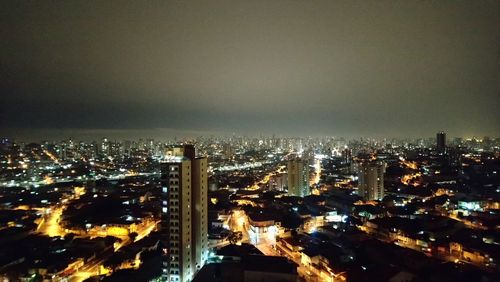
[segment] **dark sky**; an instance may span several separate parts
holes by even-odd
[[[500,136],[500,1],[254,1],[233,1],[57,1],[0,1],[0,88],[2,100],[0,108],[0,135],[59,134],[120,132],[193,133],[231,133],[256,134],[374,136],[430,136],[442,129],[455,136]]]

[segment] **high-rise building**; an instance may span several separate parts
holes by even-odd
[[[192,257],[194,273],[200,270],[208,259],[208,202],[207,198],[208,190],[208,177],[207,173],[208,163],[206,156],[201,158],[195,158],[192,162],[192,212],[191,210],[192,216],[193,227],[192,234]]]
[[[384,183],[385,163],[378,161],[361,160],[358,166],[358,195],[362,197],[365,200],[382,200],[384,196]]]
[[[309,180],[309,166],[308,161],[299,158],[295,158],[288,161],[288,195],[293,196],[297,196],[302,197],[310,195]]]
[[[286,173],[279,173],[281,174],[274,175],[270,177],[268,184],[268,189],[271,191],[283,191],[284,189],[287,185],[287,180],[288,178]]]
[[[231,145],[232,144],[226,143],[223,146],[223,155],[225,159],[231,159],[233,156],[233,149]]]
[[[205,263],[208,255],[207,208],[208,179],[207,172],[207,157],[195,157],[195,148],[191,145],[170,147],[167,151],[166,161],[162,165],[161,172],[162,194],[162,207],[161,230],[163,238],[163,262],[162,277],[164,281],[175,282],[184,282],[191,281],[196,273]]]
[[[436,134],[436,148],[439,153],[445,153],[446,149],[446,133],[445,133],[441,131]]]
[[[108,156],[109,154],[109,149],[110,145],[108,139],[106,138],[102,138],[102,143],[101,141],[99,150],[100,154],[104,156]]]
[[[352,150],[350,148],[346,148],[342,150],[342,162],[345,164],[350,164],[352,159]]]

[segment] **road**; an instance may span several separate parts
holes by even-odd
[[[265,238],[261,238],[260,243],[253,245],[258,249],[266,256],[280,256],[285,257],[297,264],[297,271],[299,276],[303,278],[307,282],[316,282],[320,281],[318,276],[310,271],[305,266],[301,264],[300,257],[296,258],[291,253],[281,252],[281,253],[277,251],[275,245],[268,242]],[[228,221],[228,225],[231,231],[236,232],[242,232],[243,236],[239,243],[248,242],[250,241],[248,232],[249,224],[248,218],[243,210],[234,210]],[[283,172],[285,166],[279,166],[279,167],[266,175],[264,177],[261,181],[256,182],[250,189],[258,189],[261,185],[266,184],[273,175]],[[317,160],[315,164],[315,177],[310,183],[316,184],[319,182],[322,170],[320,160]]]
[[[83,266],[77,269],[76,272],[69,276],[56,279],[56,281],[61,281],[80,282],[96,275],[106,274],[106,270],[101,267],[106,260],[116,251],[132,242],[130,238],[127,236],[125,237],[121,237],[121,242],[115,244],[114,248],[110,247],[106,249],[95,257],[86,262]],[[66,204],[58,204],[53,206],[49,209],[47,209],[48,213],[40,221],[37,228],[37,232],[50,237],[64,237],[68,232],[59,224],[64,210],[71,200],[77,199],[85,191],[80,189],[75,189],[75,194],[67,198],[63,202]],[[138,226],[135,241],[139,241],[149,235],[156,227],[158,221],[148,220]],[[91,237],[98,234],[92,234],[91,232],[86,234],[86,237]]]
[[[264,176],[262,180],[258,181],[248,188],[248,190],[256,190],[260,188],[262,184],[263,185],[264,185],[268,183],[271,177],[284,171],[285,166],[279,166],[278,168],[270,172]]]
[[[67,277],[67,281],[74,282],[80,282],[85,280],[93,276],[104,274],[106,274],[101,272],[101,267],[106,260],[113,255],[113,248],[109,248],[104,251],[93,259],[88,261],[73,274]]]
[[[49,214],[44,216],[37,229],[37,233],[38,232],[47,236],[52,237],[64,237],[66,234],[65,230],[59,224],[64,208],[60,206],[53,206],[51,209]]]
[[[241,232],[243,236],[239,243],[242,243],[249,242],[248,230],[247,229],[249,225],[247,216],[243,210],[234,210],[229,219],[228,225],[231,231],[236,232]]]
[[[86,193],[85,187],[74,187],[74,193],[61,199],[60,203],[54,205],[46,209],[47,212],[43,217],[39,223],[37,228],[37,232],[45,235],[51,237],[64,237],[67,233],[64,228],[60,225],[61,215],[62,217],[63,212],[71,201],[78,199],[82,195]]]
[[[319,183],[321,178],[322,169],[321,164],[321,160],[319,159],[315,159],[314,168],[314,175],[310,180],[310,185],[313,186]]]
[[[255,245],[264,255],[269,256],[280,256],[285,257],[291,261],[297,264],[297,272],[299,276],[303,278],[307,282],[315,282],[320,281],[319,277],[311,271],[301,264],[300,257],[296,257],[290,252],[285,250],[278,247],[274,247],[268,244],[261,244]]]
[[[161,221],[157,221],[151,220],[142,227],[138,227],[137,234],[138,234],[136,238],[135,237],[135,241],[138,241],[149,235],[156,227],[159,222]]]
[[[373,234],[362,228],[358,229],[364,232],[371,237],[380,241],[384,242],[388,244],[394,244],[401,247],[411,249],[419,252],[429,257],[433,257],[440,260],[458,263],[462,263],[474,265],[481,268],[485,268],[486,265],[476,264],[470,261],[465,260],[459,257],[455,256],[451,254],[439,252],[426,252],[422,250],[422,247],[415,244],[409,244],[402,241],[392,241],[380,236]]]

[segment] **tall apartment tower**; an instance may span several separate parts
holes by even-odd
[[[208,254],[207,207],[208,178],[207,173],[207,157],[196,158],[194,146],[190,145],[170,147],[166,154],[166,160],[161,167],[162,205],[161,232],[163,239],[162,280],[170,282],[186,282],[191,281],[198,270],[202,268],[207,259]]]
[[[346,149],[342,150],[342,162],[345,164],[350,164],[352,159],[352,150],[349,148],[344,148]]]
[[[385,163],[377,161],[365,161],[360,162],[358,166],[359,170],[358,175],[358,195],[362,197],[365,200],[382,200],[384,196],[384,183]]]
[[[288,161],[288,196],[297,196],[302,197],[310,195],[309,180],[309,166],[308,161],[299,158],[295,158]]]
[[[443,131],[436,133],[436,148],[439,153],[445,153],[446,149],[446,133],[443,132]]]

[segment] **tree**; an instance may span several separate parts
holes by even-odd
[[[228,239],[231,244],[235,244],[243,238],[241,237],[243,237],[241,232],[232,232],[228,237]]]

